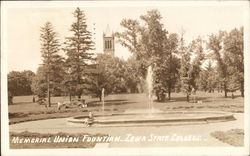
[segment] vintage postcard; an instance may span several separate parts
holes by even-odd
[[[249,76],[250,59],[249,52],[249,1],[176,1],[45,1],[31,2],[6,1],[1,3],[1,140],[3,155],[111,155],[249,155]]]

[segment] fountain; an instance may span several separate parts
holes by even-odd
[[[153,105],[153,100],[152,98],[153,94],[152,96],[153,90],[153,75],[152,66],[150,65],[147,70],[147,75],[146,80],[147,84],[148,98],[148,107],[150,115],[151,117],[152,113]]]
[[[103,87],[102,90],[102,96],[101,94],[102,100],[102,113],[104,117],[104,108],[105,110],[104,105],[104,101],[105,103],[104,98],[104,93],[105,91]]]
[[[93,115],[91,111],[88,115],[75,116],[75,117],[68,118],[68,122],[73,123],[83,124],[87,127],[92,126],[90,127],[119,126],[136,126],[155,125],[159,126],[160,125],[170,125],[193,124],[204,124],[214,122],[219,122],[233,120],[235,119],[232,113],[221,112],[209,111],[167,111],[169,112],[159,110],[155,110],[153,104],[153,72],[151,64],[147,70],[146,83],[147,81],[147,88],[148,102],[147,109],[141,110],[126,111],[122,113],[104,113],[105,109],[104,92],[106,91],[102,87],[102,114],[94,114]]]

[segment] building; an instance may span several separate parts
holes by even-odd
[[[114,39],[115,37],[113,32],[111,33],[109,26],[110,25],[108,25],[105,32],[103,34],[103,50],[105,54],[108,54],[112,56],[115,56],[115,43]]]

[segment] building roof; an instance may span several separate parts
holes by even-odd
[[[105,37],[112,37],[113,34],[110,30],[109,24],[108,26],[107,24],[106,31],[104,33]]]

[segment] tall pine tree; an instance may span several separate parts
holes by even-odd
[[[93,50],[94,44],[92,40],[91,39],[91,32],[87,30],[86,16],[85,15],[83,11],[78,8],[73,13],[75,20],[71,26],[70,30],[73,34],[73,36],[69,37],[66,38],[66,43],[65,41],[66,46],[64,50],[65,50],[67,57],[66,61],[67,69],[67,80],[65,80],[65,83],[68,84],[68,90],[72,95],[71,91],[73,90],[75,95],[77,95],[80,99],[84,89],[88,88],[87,86],[90,74],[92,73],[91,68],[91,63],[93,59],[93,54],[89,50]]]
[[[37,74],[36,78],[35,78],[37,81],[33,83],[38,83],[37,86],[40,87],[44,88],[44,84],[40,84],[46,82],[46,91],[48,99],[48,104],[49,108],[51,106],[51,102],[50,98],[55,89],[60,87],[60,84],[63,78],[62,77],[63,71],[61,67],[62,67],[63,63],[63,58],[58,54],[60,49],[59,50],[60,47],[59,42],[57,38],[57,34],[53,29],[53,25],[49,22],[47,22],[41,29],[41,33],[40,37],[41,43],[41,51],[43,64],[42,65],[43,70],[39,70],[36,72],[42,72],[41,74]],[[45,90],[42,90],[43,93],[37,93],[39,98],[44,98]],[[45,80],[38,80],[40,79],[47,79]],[[39,90],[41,89],[36,89]]]
[[[192,80],[190,72],[191,68],[191,62],[190,64],[191,59],[191,55],[190,52],[186,51],[182,53],[181,60],[180,76],[181,84],[181,88],[182,92],[186,93],[187,102],[189,102],[189,98],[191,93],[192,88],[191,83],[191,78]]]

